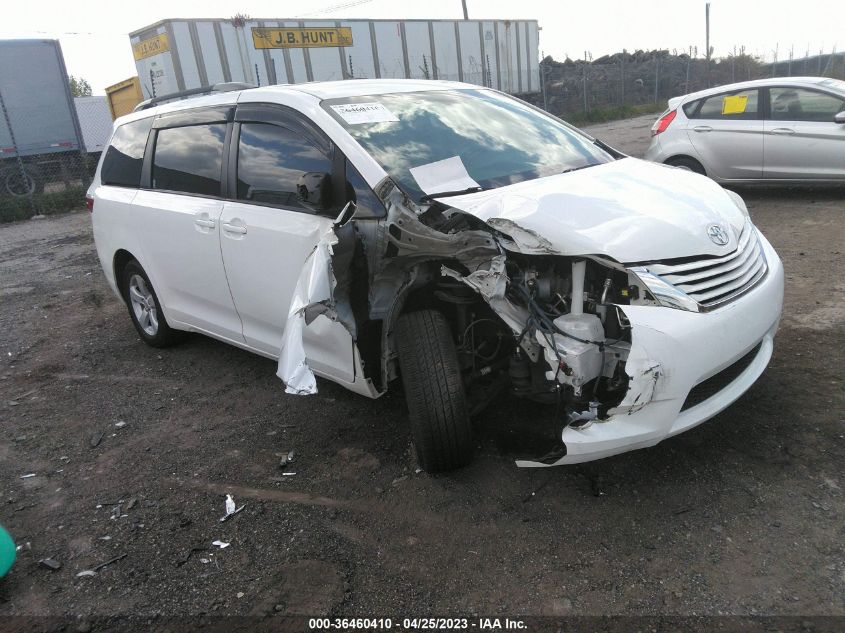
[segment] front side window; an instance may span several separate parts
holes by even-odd
[[[219,196],[221,192],[221,178],[223,150],[227,124],[221,123],[183,127],[160,129],[156,139],[152,173],[152,185],[154,189],[210,196]]]
[[[703,100],[697,112],[693,112],[692,118],[699,119],[726,120],[753,120],[758,118],[759,92],[756,88],[730,93],[726,93],[712,96]]]
[[[845,108],[845,100],[817,91],[785,87],[774,87],[770,89],[771,111],[770,119],[778,121],[832,122],[834,116]]]
[[[140,183],[144,153],[153,120],[153,116],[121,125],[114,133],[104,159],[101,171],[101,181],[104,185],[108,185],[137,188]]]
[[[613,157],[599,148],[587,137],[554,118],[514,99],[483,88],[374,95],[327,100],[321,104],[409,195],[418,200],[426,193],[411,171],[426,171],[429,178],[442,176],[441,181],[457,183],[452,189],[461,189],[468,181],[488,189],[612,161]],[[445,161],[446,170],[431,164]],[[462,165],[466,173],[454,171]]]
[[[270,205],[305,209],[298,194],[298,187],[304,180],[332,172],[332,162],[316,145],[303,135],[283,127],[267,123],[242,123],[238,147],[237,182],[237,199]]]
[[[347,199],[354,200],[357,206],[357,217],[383,217],[386,212],[384,206],[352,163],[347,160],[345,169],[347,182]]]

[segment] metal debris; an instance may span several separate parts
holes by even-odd
[[[125,558],[128,554],[125,553],[98,565],[93,568],[93,572],[97,572],[108,566]]]
[[[29,473],[19,477],[21,478],[19,479],[26,479],[31,478],[36,476],[36,473]]]
[[[39,559],[39,565],[43,567],[54,571],[59,570],[62,566],[60,562],[51,558]]]
[[[212,545],[219,547],[220,549],[224,549],[230,545],[230,543],[229,542],[225,542],[218,540],[212,541]]]

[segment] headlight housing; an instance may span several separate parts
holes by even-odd
[[[630,274],[636,277],[661,306],[695,312],[699,312],[700,308],[699,304],[685,293],[660,277],[650,272],[644,267],[639,266],[628,269]]]

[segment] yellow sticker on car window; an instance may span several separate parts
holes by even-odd
[[[734,95],[730,96],[725,96],[723,99],[722,114],[724,115],[745,113],[747,107],[748,95]]]

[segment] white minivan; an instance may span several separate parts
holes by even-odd
[[[186,331],[199,332],[276,360],[288,393],[314,394],[317,375],[375,399],[401,376],[419,465],[432,472],[466,465],[473,455],[473,424],[483,425],[482,409],[501,391],[547,403],[556,410],[554,444],[516,463],[527,467],[577,463],[652,445],[709,419],[737,399],[761,375],[770,358],[783,300],[783,269],[776,252],[753,224],[742,198],[699,174],[631,158],[528,104],[494,90],[453,82],[401,80],[357,80],[226,91],[145,108],[118,120],[89,192],[97,251],[108,282],[126,305],[141,338],[153,347],[175,344]]]

